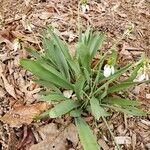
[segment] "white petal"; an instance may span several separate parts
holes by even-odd
[[[138,81],[142,81],[145,80],[146,77],[145,74],[143,74],[139,76]]]
[[[89,5],[85,4],[82,4],[81,7],[82,12],[85,13],[89,11]]]
[[[84,6],[86,7],[86,11],[89,11],[89,5]]]
[[[111,69],[110,65],[105,65],[104,68],[104,75],[105,77],[109,77],[111,74]]]
[[[20,44],[18,40],[14,40],[13,47],[14,51],[17,51],[17,49],[20,49]]]
[[[111,74],[113,75],[115,72],[114,66],[111,66]]]
[[[85,5],[81,5],[81,9],[83,13],[86,13],[86,9]]]
[[[65,90],[64,92],[63,90],[63,94],[66,98],[70,98],[72,96],[73,92],[72,90]]]
[[[149,75],[147,73],[145,76],[146,80],[149,80]]]

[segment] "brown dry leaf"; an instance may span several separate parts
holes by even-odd
[[[99,145],[104,149],[102,150],[109,150],[109,147],[103,139],[99,139],[98,141]]]
[[[128,136],[117,136],[116,138],[115,136],[116,143],[119,144],[124,144],[128,145],[131,144],[131,138]]]
[[[5,90],[13,97],[16,99],[16,95],[14,87],[10,84],[9,83],[3,74],[0,74],[1,77],[4,83]]]
[[[50,124],[50,127],[46,126],[48,125],[45,126],[46,130],[50,130],[49,131],[45,131],[45,129],[40,130],[40,135],[42,131],[42,135],[43,134],[47,135],[42,142],[39,143],[32,146],[31,146],[29,150],[52,150],[50,149],[57,150],[68,150],[67,145],[67,141],[68,139],[72,143],[74,147],[77,145],[78,141],[78,137],[76,128],[74,124],[71,124],[62,131],[59,131],[56,126],[55,124]]]
[[[16,95],[14,87],[10,84],[9,83],[3,74],[3,70],[1,62],[0,65],[0,77],[2,78],[5,90],[13,97],[16,99]]]
[[[36,103],[38,104],[34,104],[27,106],[22,105],[16,106],[1,118],[0,119],[3,122],[8,124],[12,127],[19,127],[23,125],[21,124],[30,124],[33,120],[34,117],[39,115],[39,114],[45,110],[49,107],[47,103]]]
[[[132,149],[135,150],[136,145],[137,141],[136,133],[135,135],[133,132],[132,137]]]
[[[12,31],[13,36],[16,36],[14,37],[19,38],[23,41],[25,41],[30,42],[35,44],[39,44],[40,42],[36,40],[33,40],[36,38],[32,37],[28,36],[30,35],[27,36],[17,31]]]
[[[39,18],[43,20],[45,20],[51,17],[51,14],[48,12],[43,12],[39,14]]]

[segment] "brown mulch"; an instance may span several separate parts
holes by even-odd
[[[74,51],[74,44],[77,39],[77,1],[73,0],[0,0],[1,9],[0,10],[0,117],[1,117],[8,113],[13,111],[12,117],[23,122],[16,112],[16,115],[13,110],[17,107],[27,108],[30,107],[35,111],[39,92],[41,91],[41,87],[31,81],[33,75],[21,68],[19,62],[20,58],[25,58],[30,56],[25,50],[25,47],[32,46],[39,51],[41,50],[41,45],[40,40],[42,37],[43,31],[47,25],[51,25],[55,27],[57,31],[69,44],[72,51]],[[120,53],[120,63],[125,64],[131,61],[138,60],[142,52],[145,52],[150,61],[150,1],[148,0],[96,0],[89,0],[90,11],[86,14],[81,14],[84,30],[87,25],[93,26],[94,30],[106,32],[107,38],[103,50],[107,51],[115,40],[119,38],[130,23],[135,24],[135,29],[129,37],[120,42],[118,49]],[[50,148],[56,150],[83,150],[78,140],[71,118],[65,116],[65,118],[53,120],[54,119],[43,120],[40,122],[32,122],[27,118],[22,114],[23,118],[28,120],[18,127],[13,124],[13,126],[0,122],[0,149],[5,150],[25,150],[32,149],[43,150],[38,147],[49,144]],[[143,150],[150,149],[150,116],[138,118],[124,116],[117,113],[108,118],[108,123],[118,142],[122,142],[121,148],[124,150]],[[100,121],[96,127],[91,116],[85,119],[90,123],[98,137],[98,140],[104,150],[115,150],[115,145],[105,125]],[[143,84],[134,88],[130,96],[132,98],[137,98],[141,100],[142,108],[146,110],[150,113],[150,85]],[[21,48],[15,51],[13,50],[12,46],[13,40],[19,37],[21,40]],[[24,27],[24,16],[26,22],[30,22],[34,25],[33,32],[29,33]],[[72,134],[68,131],[73,131]],[[57,144],[59,140],[61,143]]]

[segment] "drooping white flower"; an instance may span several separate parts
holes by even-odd
[[[142,81],[146,79],[146,77],[145,73],[143,74],[142,74],[139,76],[137,80],[140,81]]]
[[[21,46],[19,40],[20,39],[15,39],[13,43],[13,47],[14,51],[18,51],[16,50],[21,48]]]
[[[87,13],[89,10],[89,5],[87,4],[82,4],[81,7],[81,9],[83,13]]]
[[[144,62],[144,66],[139,69],[137,77],[132,81],[136,82],[140,82],[145,80],[149,80],[149,76],[148,71],[149,73],[148,69],[149,71],[148,67],[149,69],[147,62]]]
[[[105,77],[109,77],[109,76],[114,74],[115,70],[114,71],[114,66],[106,64],[104,67],[104,72],[103,73]]]
[[[26,26],[25,30],[28,30],[28,32],[32,33],[32,29],[34,28],[34,25],[30,23],[27,23]]]

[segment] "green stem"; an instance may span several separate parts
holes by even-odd
[[[116,141],[114,136],[113,133],[109,127],[109,126],[105,118],[105,117],[102,116],[102,118],[110,133],[116,145],[118,150],[122,150],[121,149],[117,142]]]
[[[81,31],[82,27],[81,23],[80,10],[80,0],[78,0],[78,5],[77,16],[78,14],[77,20],[77,24],[78,30],[79,42],[81,39]]]

